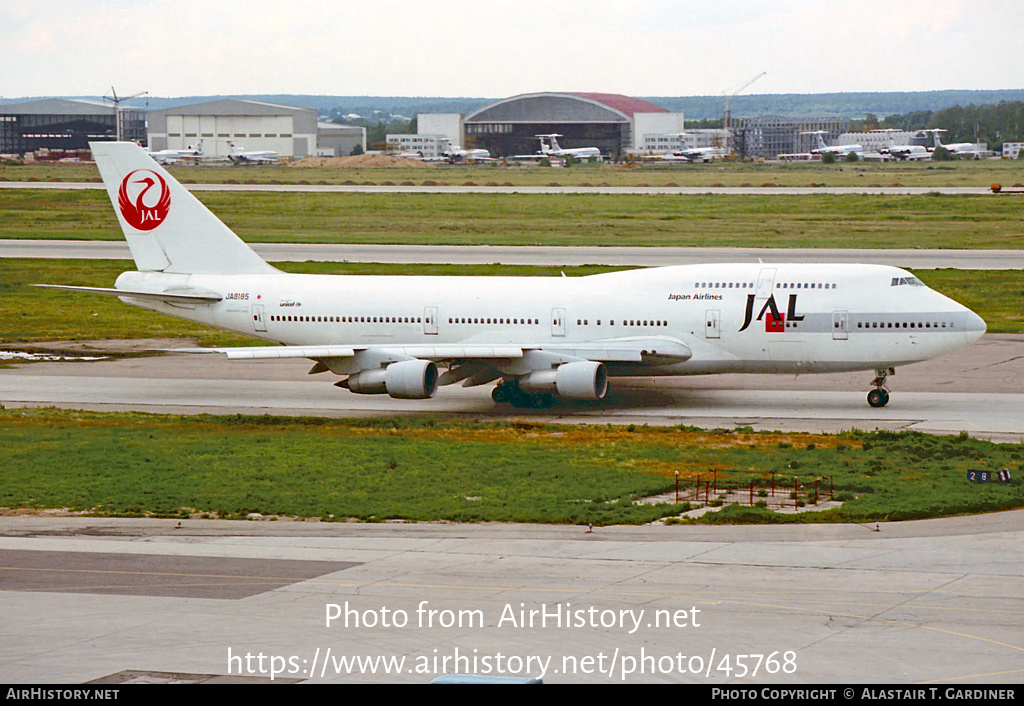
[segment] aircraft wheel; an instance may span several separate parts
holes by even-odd
[[[889,402],[889,393],[883,389],[876,389],[869,392],[867,397],[868,404],[872,407],[877,408],[883,407]]]
[[[508,387],[503,383],[499,383],[492,391],[491,395],[494,402],[499,404],[509,402],[511,397]]]
[[[526,393],[520,390],[516,389],[509,396],[508,400],[514,408],[524,409],[543,409],[552,406],[553,402],[553,397],[548,394],[537,394],[537,395]]]

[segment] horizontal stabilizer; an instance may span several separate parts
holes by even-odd
[[[131,298],[173,303],[211,303],[221,301],[223,297],[214,293],[136,291],[113,288],[106,288],[64,285],[44,284],[34,284],[35,287],[47,288]]]

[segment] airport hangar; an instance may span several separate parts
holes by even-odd
[[[204,154],[210,157],[227,157],[231,143],[246,151],[274,151],[283,158],[299,159],[309,156],[348,156],[358,146],[362,152],[366,149],[366,128],[319,123],[317,110],[252,100],[223,99],[152,111],[148,115],[148,145],[152,151],[186,149],[201,141]]]
[[[135,108],[122,108],[115,113],[113,105],[95,100],[49,98],[44,99],[0,105],[0,154],[18,156],[43,150],[65,153],[88,149],[88,141],[116,139],[118,117],[121,122],[122,138],[130,140],[145,140],[145,111]]]
[[[560,147],[598,147],[603,154],[615,157],[643,149],[642,136],[646,134],[677,135],[684,131],[683,113],[673,113],[648,101],[623,95],[603,93],[544,92],[518,95],[493,102],[468,115],[420,113],[417,117],[417,129],[420,136],[443,136],[465,147],[487,149],[493,157],[538,153],[539,143],[535,136],[541,134],[559,134]]]

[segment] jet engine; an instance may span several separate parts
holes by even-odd
[[[520,390],[534,394],[556,394],[565,398],[591,400],[603,399],[608,389],[608,377],[606,369],[602,363],[590,361],[582,361],[564,364],[553,370],[535,371],[520,378],[518,382]]]
[[[341,385],[358,394],[387,394],[394,398],[403,399],[425,399],[433,397],[437,389],[439,376],[436,364],[430,361],[416,359],[393,363],[382,369],[366,370],[350,375]]]

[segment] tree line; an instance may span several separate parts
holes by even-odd
[[[1024,142],[1024,101],[1005,101],[992,105],[959,105],[932,111],[916,111],[900,115],[890,115],[881,120],[872,115],[866,116],[859,127],[866,130],[878,128],[892,128],[906,131],[936,128],[948,130],[941,138],[943,142],[950,143],[958,142],[987,143],[989,149],[1000,151],[1004,142]]]

